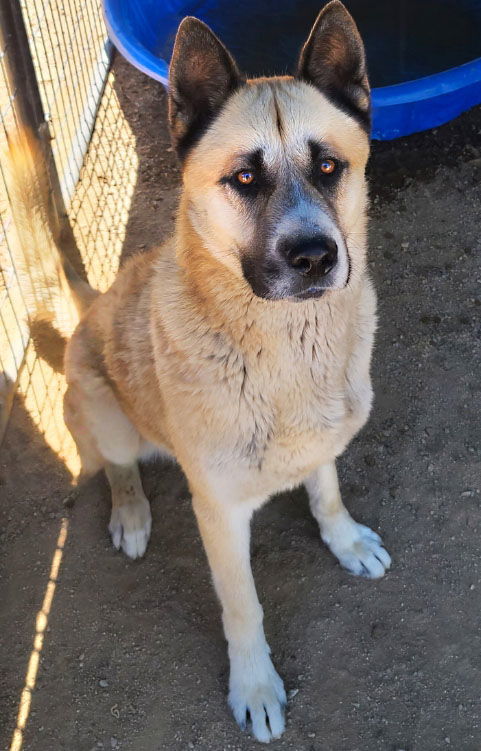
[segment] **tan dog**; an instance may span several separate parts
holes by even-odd
[[[129,261],[109,291],[92,301],[67,347],[65,419],[77,443],[85,472],[106,471],[112,490],[111,536],[114,544],[132,558],[143,556],[150,536],[151,513],[142,488],[137,461],[157,453],[174,456],[187,475],[195,511],[221,605],[231,667],[229,703],[241,728],[249,716],[256,739],[266,742],[284,732],[284,686],[271,661],[249,559],[250,516],[273,494],[304,483],[324,541],[349,572],[373,578],[382,576],[391,561],[376,533],[352,520],[340,497],[335,460],[368,418],[372,396],[369,372],[375,322],[375,295],[366,270],[365,246],[366,208],[365,167],[369,150],[369,94],[363,46],[353,20],[340,2],[334,0],[323,9],[301,54],[297,76],[244,81],[226,49],[205,25],[193,18],[184,19],[178,31],[170,71],[169,116],[174,143],[183,164],[183,189],[174,236],[163,246]],[[27,216],[32,245],[40,246],[46,229]],[[18,154],[14,155],[17,182],[29,180]]]

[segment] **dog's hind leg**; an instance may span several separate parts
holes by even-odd
[[[309,497],[311,511],[319,525],[322,539],[338,559],[342,566],[352,573],[369,578],[378,578],[384,575],[391,562],[390,556],[384,548],[381,538],[369,528],[354,521],[342,502],[335,463],[333,462],[320,467],[307,478],[305,484]]]
[[[137,559],[145,553],[151,530],[151,516],[149,503],[143,492],[137,460],[145,451],[145,442],[121,408],[109,385],[98,375],[84,369],[82,379],[70,384],[65,396],[64,405],[65,421],[77,445],[82,463],[82,474],[90,475],[104,468],[111,487],[112,509],[109,529],[114,547],[122,549],[130,558]]]

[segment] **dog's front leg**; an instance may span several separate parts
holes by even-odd
[[[222,605],[224,630],[227,641],[230,663],[229,702],[237,722],[243,730],[246,726],[247,712],[250,716],[253,733],[259,741],[266,742],[281,735],[284,729],[284,708],[286,697],[282,681],[274,668],[269,655],[270,651],[263,630],[263,612],[257,596],[250,563],[250,524],[252,509],[249,504],[235,503],[203,497],[194,493],[193,504],[203,541],[210,565],[216,590]]]
[[[333,462],[321,466],[306,479],[305,485],[308,492],[311,510],[319,525],[322,539],[345,568],[354,574],[371,578],[382,577],[392,561],[384,548],[380,536],[368,527],[354,521],[342,502],[335,463]]]

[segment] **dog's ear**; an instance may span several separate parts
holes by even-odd
[[[169,122],[174,145],[181,160],[197,141],[221,108],[230,94],[241,84],[242,80],[235,63],[227,50],[207,25],[193,17],[187,17],[180,23],[175,42],[169,72]]]
[[[331,0],[321,11],[301,52],[298,65],[297,77],[314,85],[337,105],[355,117],[367,131],[370,127],[370,91],[368,79],[364,46],[355,22],[340,0]]]

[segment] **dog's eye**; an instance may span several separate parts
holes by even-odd
[[[248,170],[241,170],[236,176],[238,181],[243,185],[249,185],[253,183],[255,179],[255,176],[253,172]]]
[[[329,175],[333,173],[336,169],[336,162],[332,159],[323,159],[320,164],[320,168],[321,172],[325,175]]]

